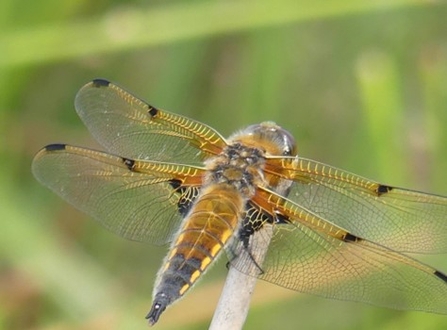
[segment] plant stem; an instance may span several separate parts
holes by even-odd
[[[246,274],[255,274],[260,272],[259,267],[253,262],[245,268],[248,271],[244,274],[230,264],[230,269],[212,320],[209,329],[212,330],[226,330],[231,329],[233,330],[242,329],[248,313],[250,302],[256,283],[258,277]],[[273,231],[272,225],[264,225],[264,227],[253,235],[250,240],[250,250],[251,256],[248,255],[247,249],[241,249],[241,253],[235,258],[241,258],[249,263],[252,258],[261,266],[266,255]]]

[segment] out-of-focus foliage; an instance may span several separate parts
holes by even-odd
[[[126,1],[21,1],[3,0],[0,4],[0,222],[0,329],[145,329],[144,316],[150,306],[153,281],[166,249],[126,241],[116,237],[39,185],[30,174],[30,163],[35,152],[47,143],[62,142],[97,147],[74,112],[73,97],[80,86],[97,76],[110,79],[155,105],[206,122],[226,135],[247,124],[272,120],[290,130],[297,138],[300,154],[394,185],[447,195],[447,5],[442,2],[405,0],[373,1]],[[331,301],[302,295],[259,283],[246,324],[246,329],[443,329],[447,327],[447,317],[422,313],[392,311],[359,304]],[[165,313],[157,328],[202,329],[208,326],[226,271],[223,259],[191,293]],[[447,255],[425,260],[447,271]]]

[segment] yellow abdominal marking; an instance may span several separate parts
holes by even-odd
[[[201,274],[202,273],[199,270],[195,271],[195,272],[191,274],[190,281],[191,284],[194,283]],[[181,289],[180,293],[182,291]]]
[[[180,289],[179,294],[182,295],[189,289],[191,285],[190,284],[186,284]]]
[[[217,244],[213,246],[210,251],[211,256],[214,258],[221,249],[221,246],[218,244]]]
[[[202,260],[200,269],[203,271],[204,271],[209,264],[210,264],[213,259],[209,258],[210,257],[206,257]],[[213,256],[214,258],[214,255]]]

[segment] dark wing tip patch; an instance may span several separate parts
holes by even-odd
[[[54,151],[65,150],[66,146],[66,144],[51,144],[46,146],[45,145],[44,150],[49,151]]]
[[[382,184],[378,185],[377,189],[376,191],[378,196],[380,196],[386,193],[389,193],[393,188],[393,187],[385,185],[380,185]]]
[[[346,233],[343,238],[343,241],[348,242],[358,242],[362,240],[361,238],[350,233]]]
[[[436,270],[434,273],[435,277],[436,276],[445,282],[447,282],[447,275],[441,272]]]
[[[99,78],[93,80],[92,83],[93,86],[98,88],[102,87],[106,87],[109,86],[110,83],[111,82],[105,79]]]

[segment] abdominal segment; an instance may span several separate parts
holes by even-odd
[[[179,232],[171,247],[170,251],[158,275],[154,292],[154,300],[152,308],[147,317],[151,323],[155,323],[160,315],[167,306],[182,296],[197,280],[201,276],[234,234],[240,221],[239,220],[244,210],[245,202],[243,198],[233,186],[225,184],[212,184],[203,188],[200,194],[184,220]]]

